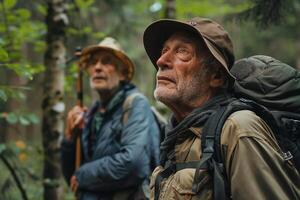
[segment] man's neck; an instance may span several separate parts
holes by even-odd
[[[212,94],[210,93],[200,98],[199,98],[193,101],[188,101],[190,102],[184,103],[178,102],[172,105],[169,105],[170,109],[173,111],[174,115],[175,119],[176,117],[177,122],[180,122],[194,110],[202,106],[212,98]]]
[[[99,109],[103,110],[102,109],[106,110],[106,108],[110,101],[115,95],[119,90],[120,88],[120,86],[117,87],[112,89],[113,90],[102,91],[98,91],[98,93],[102,103],[102,108]]]

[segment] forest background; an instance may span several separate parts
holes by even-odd
[[[155,70],[147,56],[143,47],[142,37],[144,29],[152,22],[161,18],[168,18],[187,19],[197,16],[212,18],[223,24],[233,40],[236,59],[258,54],[262,54],[272,56],[300,70],[300,1],[294,0],[121,0],[0,0],[0,171],[0,199],[12,199],[51,200],[74,199],[61,174],[59,153],[60,143],[63,135],[66,112],[76,103],[76,89],[77,67],[74,53],[77,48],[99,43],[105,36],[110,36],[119,40],[126,52],[134,62],[136,67],[135,74],[133,81],[158,109],[167,117],[169,112],[164,106],[156,102],[153,98],[153,90],[155,86]],[[84,78],[84,104],[89,106],[96,96],[90,91],[86,74]]]

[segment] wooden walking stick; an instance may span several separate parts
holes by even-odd
[[[83,70],[81,66],[80,65],[80,61],[78,64],[77,70],[78,75],[76,84],[77,98],[77,105],[82,108],[83,106],[83,79],[82,81],[83,75]],[[75,169],[77,169],[80,167],[81,161],[81,136],[82,128],[84,127],[78,127],[75,129],[76,139],[76,146],[75,165]],[[75,52],[75,56],[76,58],[80,58],[81,54],[81,48],[79,47],[77,47]]]

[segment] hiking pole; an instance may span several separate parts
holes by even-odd
[[[83,106],[83,71],[81,65],[80,67],[80,63],[78,63],[77,72],[78,77],[77,78],[76,84],[77,100],[77,105],[82,108]],[[76,128],[75,129],[76,140],[76,144],[75,163],[75,169],[77,169],[80,167],[81,161],[81,142],[80,138],[81,138],[82,127],[78,127]],[[75,51],[75,56],[76,58],[80,58],[81,54],[81,48],[79,47],[77,47]]]

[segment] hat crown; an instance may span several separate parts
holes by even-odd
[[[220,50],[230,68],[233,64],[234,60],[233,45],[228,33],[221,25],[214,21],[206,18],[195,17],[188,21],[186,23],[190,25],[197,29],[200,34],[207,39]]]
[[[122,49],[120,44],[114,38],[110,37],[106,37],[99,43],[95,45],[87,46],[87,47],[83,49],[82,54],[80,60],[81,66],[86,67],[91,55],[92,54],[98,51],[106,51],[113,54],[113,55],[123,63],[122,72],[126,77],[126,81],[130,81],[133,77],[134,71],[134,65],[130,58],[128,57]]]
[[[110,37],[107,37],[103,39],[98,45],[98,46],[108,48],[114,49],[115,50],[124,52],[121,47],[121,46],[114,38]]]

